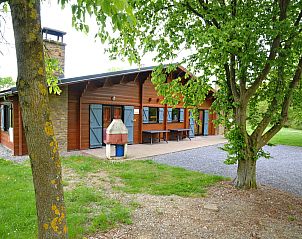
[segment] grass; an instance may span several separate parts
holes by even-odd
[[[81,186],[70,192],[65,193],[65,197],[67,210],[67,221],[69,228],[69,238],[80,238],[84,235],[98,231],[106,231],[114,227],[119,223],[131,224],[131,209],[125,207],[121,204],[115,200],[109,199],[104,196],[103,192],[90,188],[83,186]]]
[[[127,193],[141,193],[157,195],[174,195],[194,197],[203,196],[206,190],[205,188],[217,182],[226,179],[221,176],[209,175],[186,170],[182,168],[158,164],[150,160],[139,160],[116,162],[103,161],[93,158],[78,156],[73,156],[63,160],[63,164],[74,169],[79,174],[84,175],[90,172],[94,172],[101,169],[106,171],[111,177],[122,179],[123,186],[117,186],[116,189],[121,190]],[[93,165],[93,167],[87,166],[89,165]]]
[[[302,146],[302,130],[300,130],[289,128],[282,128],[270,141],[270,143],[275,144],[287,145],[294,146]]]
[[[92,173],[96,172],[101,169],[103,165],[103,161],[97,160],[96,158],[90,157],[74,156],[70,156],[62,159],[62,164],[67,167],[72,169],[78,174],[83,177],[84,175],[85,177],[88,173]]]
[[[205,195],[206,187],[226,178],[219,176],[213,176],[185,170],[181,168],[168,166],[155,163],[149,160],[145,161],[129,161],[115,162],[103,161],[90,157],[74,156],[62,159],[64,167],[72,168],[83,180],[74,190],[65,192],[65,199],[67,210],[67,218],[69,233],[69,238],[80,238],[98,231],[105,231],[110,229],[121,223],[127,224],[131,224],[131,210],[139,206],[137,202],[132,202],[125,206],[119,202],[106,197],[100,186],[89,187],[85,186],[85,178],[88,174],[101,170],[106,171],[112,182],[119,180],[119,184],[115,184],[117,189],[128,193],[141,193],[159,195],[174,195],[196,197]],[[0,239],[8,238],[12,239],[16,238],[20,239],[37,238],[37,223],[35,205],[34,192],[30,167],[28,163],[24,164],[17,164],[0,159],[0,185],[1,189],[0,198]],[[68,181],[64,181],[64,185],[68,185]]]
[[[37,225],[35,205],[34,190],[32,184],[31,171],[29,166],[23,165],[19,165],[0,159],[0,185],[1,189],[0,198],[0,239],[8,238],[12,239],[16,238],[20,239],[37,238]],[[131,209],[124,206],[120,203],[114,200],[105,197],[103,192],[97,189],[81,186],[72,191],[65,193],[65,198],[67,209],[67,220],[69,228],[69,238],[82,238],[85,234],[98,231],[105,231],[113,227],[119,223],[131,224]]]
[[[36,215],[34,193],[30,168],[23,165],[16,165],[0,159],[0,186],[1,190],[0,197],[0,234],[0,238],[37,238],[36,227],[37,222]]]

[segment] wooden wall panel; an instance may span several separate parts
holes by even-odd
[[[173,123],[167,123],[167,129],[174,129],[181,128],[185,128],[186,126],[185,122],[181,122],[175,123],[171,122]]]
[[[149,78],[144,82],[142,92],[142,104],[146,106],[161,107],[165,107],[161,104],[160,103],[163,98],[163,97],[158,96],[154,86]]]
[[[215,113],[213,114],[209,114],[209,130],[208,134],[211,135],[215,135],[216,133],[216,128],[214,122],[213,124],[213,120],[217,119],[216,118],[216,114]]]
[[[80,107],[80,149],[87,149],[90,147],[89,132],[89,104],[83,103],[82,103]]]
[[[83,90],[83,85],[77,85],[70,85],[68,88],[68,137],[67,135],[68,142],[67,149],[69,150],[73,150],[80,149],[80,96]]]
[[[1,144],[2,144],[6,147],[12,150],[14,150],[14,146],[13,142],[10,142],[9,137],[9,136],[8,132],[4,131],[1,130]]]
[[[212,104],[214,99],[213,98],[213,97],[208,96],[205,100],[203,104],[200,104],[202,105],[198,108],[203,109],[209,109],[210,108]]]
[[[120,105],[139,106],[140,101],[139,100],[139,84],[132,81],[125,84],[116,84],[112,86],[108,87],[98,87],[97,89],[97,86],[93,84],[89,84],[86,91],[85,92],[82,97],[82,102],[88,104],[101,104],[116,105]],[[112,97],[115,96],[115,100],[113,102]]]
[[[140,143],[140,139],[141,135],[140,131],[141,115],[139,114],[135,114],[134,117],[134,142],[132,143],[136,144]],[[137,109],[139,109],[139,107],[134,108]]]
[[[146,123],[148,124],[143,124],[143,131],[146,130],[164,130],[165,126],[163,123]]]

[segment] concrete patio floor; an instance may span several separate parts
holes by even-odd
[[[168,143],[162,141],[159,143],[155,143],[151,144],[147,143],[142,144],[128,145],[128,154],[127,159],[138,159],[152,157],[158,155],[166,154],[174,152],[182,151],[201,147],[206,146],[218,144],[226,142],[226,139],[220,135],[214,136],[199,136],[194,138],[190,141],[189,139],[184,139],[178,142],[176,141],[168,141]],[[102,147],[102,148],[83,150],[80,152],[86,155],[89,155],[103,159],[106,159],[105,148],[106,147]],[[115,149],[113,145],[111,148],[111,155],[115,155]]]

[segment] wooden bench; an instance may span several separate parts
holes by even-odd
[[[180,139],[180,135],[182,140],[183,136],[183,135],[185,131],[185,136],[191,140],[190,136],[189,138],[189,133],[190,129],[184,128],[179,128],[177,129],[170,129],[171,134],[173,134],[173,133],[177,135],[177,141],[181,140]]]
[[[165,142],[166,140],[166,143],[168,143],[166,135],[166,133],[171,132],[168,130],[146,130],[142,131],[143,133],[144,134],[149,134],[150,136],[150,144],[154,143],[153,142],[153,135],[158,135],[159,143],[160,141],[160,134],[163,133],[163,138]]]

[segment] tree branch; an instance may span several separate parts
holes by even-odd
[[[184,4],[183,4],[186,8],[187,6],[187,9],[200,18],[201,18],[206,24],[211,25],[213,24],[208,20],[206,20],[204,16],[196,10],[188,3]]]
[[[261,137],[261,147],[262,147],[279,131],[284,125],[288,118],[288,111],[292,97],[294,91],[298,84],[301,79],[302,73],[302,56],[301,56],[296,70],[293,79],[290,83],[288,91],[284,98],[282,106],[281,117],[279,121],[267,132]]]
[[[277,35],[275,39],[273,41],[268,59],[263,69],[260,74],[256,79],[252,85],[247,89],[246,96],[248,100],[256,91],[260,85],[267,76],[270,71],[271,67],[271,61],[275,59],[277,54],[276,54],[277,52],[276,51],[280,44],[281,39],[280,35]]]
[[[230,83],[232,91],[232,93],[236,102],[237,101],[239,100],[239,94],[238,89],[236,84],[236,80],[235,65],[235,55],[233,54],[231,54],[230,59],[230,75],[229,80],[230,78]]]
[[[298,26],[301,20],[302,16],[302,10],[301,10],[294,24],[294,26]]]
[[[208,12],[208,7],[206,6],[204,1],[200,0],[198,0],[200,6],[207,12]],[[212,24],[216,26],[217,29],[220,29],[220,25],[216,19],[216,18],[213,17],[212,20]],[[208,4],[208,2],[205,3]]]
[[[280,47],[281,37],[279,33],[274,39],[271,47],[269,56],[265,65],[259,76],[258,76],[254,82],[247,91],[246,96],[248,100],[256,91],[260,85],[267,76],[270,71],[271,67],[271,61],[275,59],[277,54],[276,50]],[[280,7],[279,21],[283,21],[287,17],[286,12],[287,14],[287,9],[289,2],[289,0],[279,0],[279,9]]]
[[[229,66],[226,62],[226,64],[224,64],[225,73],[226,73],[227,84],[231,94],[232,94],[232,98],[236,101],[240,100],[239,99],[239,95],[237,90],[235,81],[232,78],[232,74]]]

